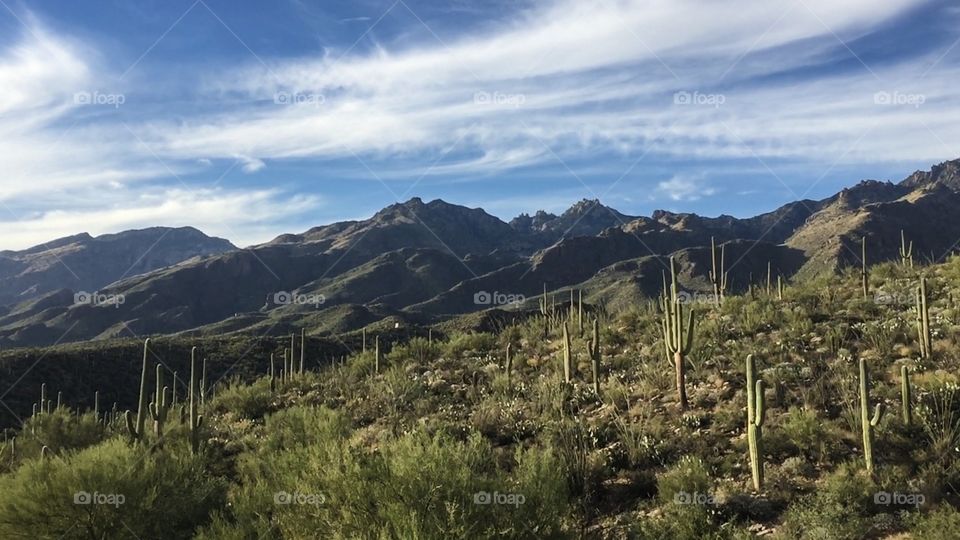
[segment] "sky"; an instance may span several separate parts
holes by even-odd
[[[20,249],[79,232],[101,234],[151,226],[190,226],[245,246],[334,221],[366,218],[384,206],[416,196],[482,208],[504,220],[541,209],[559,213],[580,199],[598,199],[628,215],[648,215],[655,209],[748,217],[800,198],[823,198],[862,179],[900,180],[913,171],[960,156],[960,6],[941,0],[621,0],[467,1],[365,0],[314,2],[303,0],[104,0],[96,2],[0,0],[0,230],[0,249]]]

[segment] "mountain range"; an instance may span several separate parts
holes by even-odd
[[[938,260],[955,250],[960,232],[960,163],[957,159],[914,174],[898,183],[865,180],[824,200],[799,200],[753,218],[709,217],[656,210],[650,217],[627,216],[594,200],[581,200],[559,216],[541,211],[532,216],[524,214],[507,223],[483,211],[436,200],[427,203],[418,198],[388,206],[366,220],[333,223],[243,249],[190,228],[155,228],[95,237],[83,233],[19,252],[0,251],[0,347],[11,347],[158,334],[220,335],[233,333],[280,334],[301,327],[315,334],[349,331],[386,319],[398,323],[431,323],[490,308],[513,309],[516,299],[532,299],[544,290],[582,289],[588,302],[611,305],[632,302],[660,291],[666,256],[677,256],[684,285],[693,290],[707,290],[711,239],[724,246],[730,289],[741,290],[766,278],[767,268],[789,279],[804,279],[860,265],[860,238],[867,238],[869,263],[898,258],[901,229],[914,246],[915,257]]]

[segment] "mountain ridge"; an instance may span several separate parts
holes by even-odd
[[[317,331],[352,329],[380,316],[426,324],[499,307],[494,299],[502,293],[529,298],[542,292],[581,288],[590,300],[626,302],[656,293],[666,256],[676,256],[685,266],[681,274],[685,288],[708,290],[706,249],[714,241],[727,246],[731,288],[742,289],[765,274],[767,265],[787,279],[816,276],[859,264],[859,238],[868,238],[870,263],[898,258],[900,229],[915,243],[918,256],[950,252],[960,235],[960,217],[949,210],[960,204],[960,160],[936,165],[930,171],[914,173],[899,183],[865,179],[825,199],[794,201],[748,219],[724,215],[712,217],[658,210],[648,216],[627,216],[595,200],[582,199],[558,216],[542,211],[504,221],[479,208],[470,208],[437,199],[427,202],[417,197],[387,206],[369,218],[317,226],[301,233],[280,235],[269,242],[199,258],[195,257],[123,278],[100,289],[103,293],[125,299],[119,306],[75,305],[67,292],[48,292],[41,301],[7,306],[0,320],[0,346],[46,345],[70,329],[70,340],[105,339],[124,331],[147,334],[239,332],[315,325]],[[314,303],[276,303],[277,294],[284,298],[314,298]],[[77,234],[65,249],[82,240]],[[334,321],[338,313],[350,320]]]

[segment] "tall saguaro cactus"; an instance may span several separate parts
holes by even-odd
[[[199,452],[200,438],[200,431],[203,421],[203,416],[198,414],[198,403],[199,399],[197,388],[198,384],[197,377],[196,352],[197,348],[194,346],[191,350],[189,394],[189,426],[191,446],[194,453]]]
[[[762,427],[765,417],[765,408],[764,385],[763,380],[756,377],[757,370],[753,355],[748,355],[746,361],[746,373],[747,381],[746,385],[747,401],[747,432],[753,484],[755,491],[761,491],[763,484],[763,465],[761,451]]]
[[[508,386],[510,386],[511,380],[512,365],[512,361],[511,348],[512,344],[508,342],[506,346],[505,357],[505,368],[507,383]]]
[[[584,322],[583,317],[584,313],[583,306],[583,298],[582,289],[578,289],[578,317],[579,335],[582,337],[584,330]]]
[[[719,267],[718,262],[715,239],[711,236],[711,254],[712,268],[709,272],[709,278],[713,286],[715,303],[718,307],[720,305],[725,296],[727,285],[727,279],[728,275],[724,268],[725,264],[725,245],[721,244],[720,250]]]
[[[562,359],[563,363],[564,379],[565,383],[570,383],[571,381],[572,362],[571,353],[571,341],[567,322],[565,321],[563,325],[563,354]]]
[[[46,383],[41,383],[41,397],[39,405],[39,413],[34,413],[42,415],[44,411],[47,401],[47,387]]]
[[[916,290],[916,304],[915,308],[918,337],[920,348],[920,353],[922,358],[930,358],[932,355],[932,340],[930,326],[930,322],[927,290],[925,277],[921,276],[919,284]]]
[[[156,367],[156,380],[154,397],[154,401],[149,406],[149,410],[152,420],[153,418],[154,432],[155,436],[159,439],[163,436],[163,426],[167,418],[171,406],[168,399],[169,393],[169,388],[163,385],[163,366],[158,363]]]
[[[873,417],[870,417],[870,383],[868,366],[865,360],[861,358],[859,362],[859,382],[861,422],[864,451],[864,457],[866,468],[869,473],[873,473],[874,469],[873,448],[874,434],[874,430],[882,419],[886,409],[882,403],[878,403],[875,405]]]
[[[144,350],[143,355],[140,386],[138,408],[135,425],[131,413],[128,409],[124,415],[128,431],[132,439],[137,440],[142,440],[144,433],[144,428],[148,411],[147,379],[148,375],[148,361],[150,340],[148,337],[144,342]]]
[[[901,266],[913,268],[913,260],[912,256],[913,246],[912,240],[908,243],[906,239],[904,230],[902,228],[900,232],[901,238],[901,245],[899,251]]]
[[[600,391],[600,366],[601,356],[600,341],[599,322],[597,318],[594,318],[593,325],[593,330],[591,339],[589,343],[589,352],[591,361],[593,380],[593,391],[599,395]]]
[[[901,406],[902,420],[905,426],[912,426],[912,394],[911,390],[908,366],[904,365],[900,369],[901,375]]]
[[[305,329],[301,329],[300,357],[299,362],[299,373],[302,374],[304,373],[305,365]]]
[[[692,348],[695,324],[695,314],[693,308],[685,321],[684,314],[683,302],[679,295],[679,285],[677,279],[676,265],[674,257],[670,257],[671,283],[668,297],[664,299],[663,306],[664,312],[661,327],[668,358],[672,357],[674,365],[678,400],[681,410],[685,410],[688,406],[685,385],[685,356],[689,354]]]
[[[869,277],[867,269],[867,259],[866,238],[865,236],[861,238],[862,257],[861,255],[861,285],[864,299],[869,298]]]
[[[375,336],[375,348],[374,361],[375,373],[379,373],[380,371],[381,358],[380,341],[379,336]]]
[[[270,382],[270,386],[271,392],[275,392],[276,390],[275,362],[274,353],[270,353],[270,363],[269,370]]]

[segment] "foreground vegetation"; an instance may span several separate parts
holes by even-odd
[[[661,298],[615,314],[571,294],[543,295],[538,312],[495,333],[454,333],[387,344],[370,335],[353,355],[314,371],[304,367],[296,339],[279,345],[272,360],[264,357],[261,379],[207,385],[200,362],[179,394],[164,389],[164,372],[145,351],[138,411],[74,410],[39,388],[36,412],[0,449],[0,538],[455,538],[751,538],[954,538],[959,529],[960,435],[960,313],[953,300],[960,287],[960,260],[916,268],[906,260],[794,285],[772,277],[735,294],[728,290],[722,259],[711,277],[715,289],[706,295],[688,293],[669,281]]]

